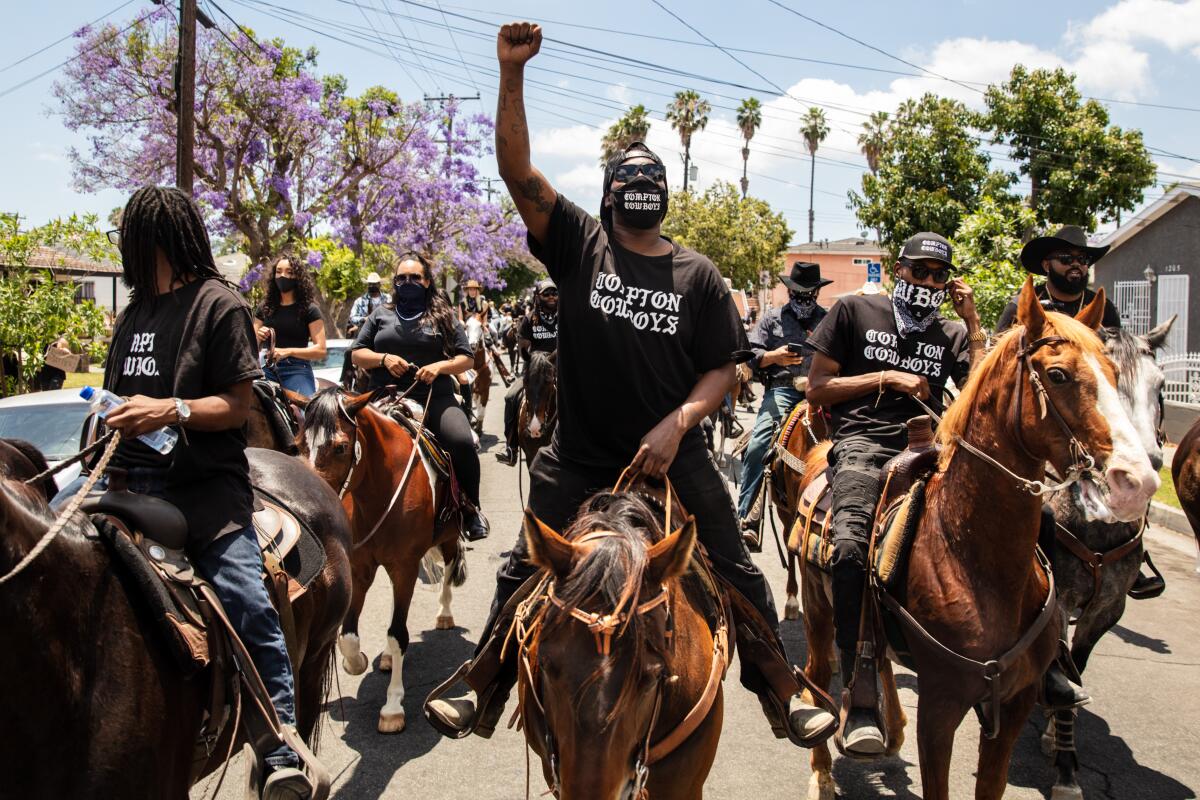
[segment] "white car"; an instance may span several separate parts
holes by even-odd
[[[313,363],[314,376],[319,379],[325,379],[340,385],[345,355],[353,343],[354,339],[328,339],[326,343],[327,355],[322,361]]]
[[[90,411],[90,405],[80,397],[78,389],[61,389],[21,395],[0,399],[0,437],[26,440],[37,446],[52,467],[78,452],[84,422]],[[54,476],[60,489],[80,474],[80,464],[73,464]]]

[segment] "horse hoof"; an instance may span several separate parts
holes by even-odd
[[[438,630],[451,630],[455,628],[455,622],[452,615],[439,615],[437,618],[435,628]]]
[[[369,661],[366,655],[360,651],[357,660],[352,662],[344,657],[342,663],[345,672],[350,675],[355,676],[363,674],[367,669]]]
[[[379,671],[384,672],[391,672],[392,668],[392,659],[391,655],[387,653],[383,653],[380,657],[379,667]]]
[[[381,713],[379,719],[377,729],[379,733],[386,734],[395,734],[403,731],[405,727],[405,714],[402,712],[394,714]]]
[[[1083,793],[1080,787],[1076,785],[1074,786],[1057,785],[1052,788],[1051,796],[1051,800],[1083,800]]]
[[[835,784],[830,774],[826,773],[815,773],[810,777],[809,791],[807,796],[808,800],[836,800],[836,795]]]
[[[797,597],[793,596],[789,596],[785,604],[784,616],[786,620],[799,620],[801,616],[800,611],[800,605]]]

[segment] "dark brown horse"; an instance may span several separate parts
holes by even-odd
[[[943,446],[938,472],[930,478],[909,558],[903,607],[939,644],[977,664],[970,668],[910,633],[907,638],[918,679],[918,749],[925,800],[949,800],[949,775],[955,731],[971,708],[992,697],[997,701],[989,710],[998,727],[994,738],[981,737],[975,795],[980,800],[998,800],[1004,794],[1012,748],[1036,698],[1038,686],[1057,649],[1058,631],[1055,625],[1034,626],[1035,621],[1049,621],[1049,575],[1034,557],[1042,502],[1033,493],[1049,461],[1059,475],[1080,477],[1088,456],[1104,479],[1103,496],[1112,515],[1121,521],[1139,518],[1159,482],[1117,393],[1115,371],[1093,331],[1069,317],[1044,312],[1028,282],[1019,299],[1018,327],[1003,336],[975,371],[939,426],[938,437]],[[819,686],[828,686],[834,649],[829,577],[804,563],[803,597],[809,654],[805,673]],[[883,687],[885,732],[889,754],[899,751],[905,722],[892,673],[879,664]],[[833,800],[834,787],[828,746],[813,749],[810,799]],[[809,454],[806,481],[824,473],[825,445]],[[1003,659],[1005,666],[990,683],[984,678],[983,663]],[[1025,637],[1029,646],[1013,649]]]
[[[357,625],[365,598],[380,565],[387,571],[393,590],[393,615],[388,631],[387,648],[380,660],[380,670],[392,672],[386,699],[377,726],[380,733],[397,733],[405,728],[403,658],[409,644],[407,617],[422,560],[430,549],[437,547],[445,565],[436,628],[445,630],[455,627],[450,605],[452,588],[465,582],[466,568],[457,513],[440,520],[438,516],[450,488],[429,472],[406,428],[370,405],[374,394],[347,395],[334,387],[317,393],[307,404],[300,439],[301,454],[340,496],[352,529],[353,596],[338,642],[346,672],[357,675],[366,671],[369,661],[361,646]]]
[[[1172,477],[1181,506],[1200,545],[1200,419],[1190,427],[1179,443],[1172,461]]]
[[[244,428],[248,447],[276,450],[291,455],[298,454],[297,436],[304,408],[307,404],[308,398],[269,381],[261,380],[255,382],[255,389],[252,395],[250,410]],[[317,378],[317,391],[336,385],[329,381]]]
[[[526,512],[524,532],[533,561],[545,569],[549,587],[538,608],[529,608],[517,623],[520,657],[518,691],[527,744],[541,757],[545,779],[560,800],[688,800],[702,798],[704,782],[715,757],[723,718],[722,677],[727,656],[720,626],[715,636],[706,616],[702,585],[686,576],[696,535],[695,520],[689,517],[677,531],[665,536],[646,502],[629,493],[601,493],[588,500],[563,538]]]
[[[194,748],[211,689],[208,668],[187,679],[146,617],[146,603],[83,515],[77,515],[40,555],[7,584],[0,586],[0,613],[5,621],[0,660],[0,676],[21,690],[2,693],[0,715],[14,732],[0,752],[0,768],[5,776],[0,795],[13,798],[88,797],[185,799],[192,781]],[[274,452],[250,450],[252,481],[283,501],[320,539],[328,556],[325,567],[295,604],[297,729],[309,741],[319,721],[338,626],[350,600],[349,529],[335,494],[298,460]],[[7,477],[0,479],[0,574],[8,574],[54,522],[43,491]],[[45,466],[13,458],[11,448],[0,447],[4,475],[21,475]],[[233,725],[227,725],[203,771],[215,770],[230,747]]]
[[[523,452],[526,464],[531,464],[538,451],[549,443],[557,423],[557,404],[556,363],[554,353],[533,352],[524,382],[524,392],[518,418],[518,441]]]

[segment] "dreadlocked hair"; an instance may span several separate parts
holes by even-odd
[[[277,255],[270,263],[261,280],[265,298],[261,310],[261,319],[268,319],[275,314],[281,303],[281,293],[275,282],[278,265],[286,259],[292,267],[297,282],[294,294],[295,305],[303,312],[313,303],[316,295],[316,288],[311,272],[303,261],[298,260],[291,251],[284,251]]]
[[[122,213],[120,228],[123,280],[130,289],[132,302],[146,301],[153,303],[158,296],[157,269],[157,251],[160,247],[171,266],[172,285],[188,276],[194,279],[215,279],[224,281],[215,264],[208,235],[199,209],[189,196],[177,188],[160,186],[144,186],[133,192]]]
[[[428,284],[426,288],[427,302],[426,310],[420,320],[423,325],[432,327],[442,335],[444,356],[452,357],[452,349],[456,336],[455,332],[458,321],[452,305],[445,293],[436,289],[431,263],[422,255],[414,251],[409,251],[399,256],[394,263],[393,277],[400,265],[407,261],[417,261],[422,267],[424,277]]]

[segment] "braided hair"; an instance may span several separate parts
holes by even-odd
[[[277,268],[280,262],[287,260],[292,267],[296,280],[294,295],[295,304],[302,312],[312,305],[316,296],[316,288],[311,272],[303,261],[298,260],[290,251],[284,251],[275,257],[261,279],[265,298],[258,315],[260,319],[269,319],[275,314],[281,304],[281,293],[275,282]]]
[[[187,194],[175,187],[144,186],[133,192],[122,213],[120,228],[120,247],[124,281],[131,290],[132,301],[154,303],[158,296],[157,267],[157,251],[161,248],[172,269],[172,285],[186,277],[223,280],[214,262],[210,241],[199,209]]]
[[[400,265],[406,261],[417,261],[422,267],[424,277],[429,284],[426,289],[427,297],[426,310],[420,320],[423,325],[432,327],[443,336],[444,355],[450,356],[452,347],[456,338],[456,327],[458,321],[452,305],[445,293],[436,289],[431,263],[423,255],[411,250],[401,255],[394,261],[393,276]]]

